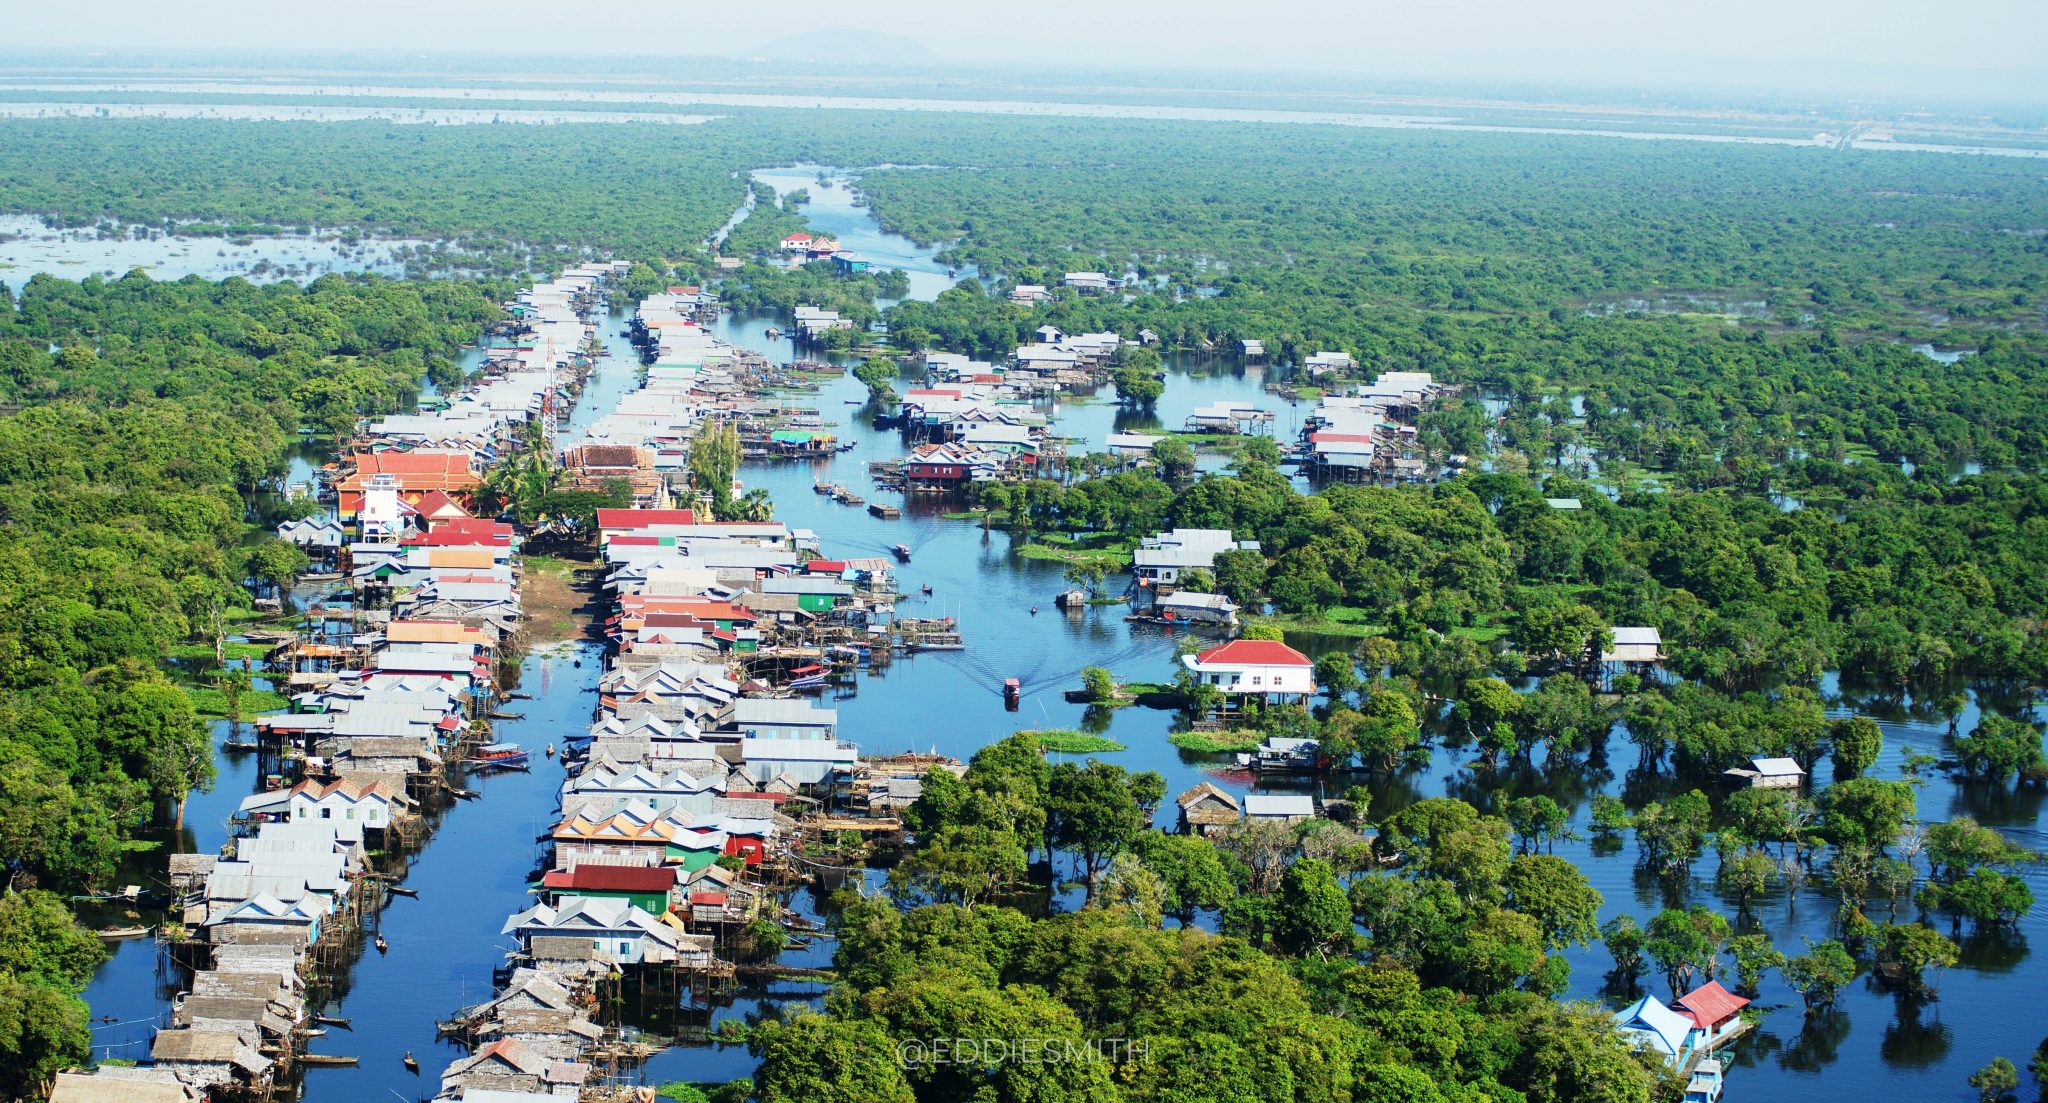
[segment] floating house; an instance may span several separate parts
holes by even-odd
[[[1163,620],[1213,626],[1228,627],[1236,624],[1239,607],[1223,595],[1180,590],[1156,597],[1153,607],[1154,614]]]

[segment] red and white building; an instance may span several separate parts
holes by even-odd
[[[1316,693],[1312,661],[1300,652],[1279,641],[1239,639],[1183,658],[1184,665],[1202,682],[1231,695],[1261,695],[1270,702],[1306,698]]]

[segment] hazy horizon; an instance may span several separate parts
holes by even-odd
[[[1423,8],[1389,3],[1289,3],[1257,9],[1209,0],[1169,4],[1140,0],[1112,6],[1055,0],[1024,8],[898,0],[883,15],[851,20],[845,7],[802,0],[746,11],[599,0],[564,10],[526,0],[445,0],[427,5],[365,0],[343,8],[257,5],[232,0],[197,0],[174,6],[107,0],[87,20],[70,11],[39,7],[12,14],[9,49],[59,58],[199,52],[547,54],[690,60],[754,57],[792,36],[873,32],[908,38],[902,71],[983,66],[1094,73],[1196,71],[1215,75],[1296,73],[1319,80],[1404,81],[1802,92],[1837,96],[1972,97],[2048,102],[2048,73],[2038,49],[2048,38],[2048,4],[2000,0],[1960,0],[1935,10],[1910,0],[1790,5],[1734,0],[1697,16],[1657,16],[1614,0],[1575,0],[1568,9],[1496,0],[1446,0]],[[536,51],[536,29],[545,26],[544,51]],[[888,55],[857,59],[890,66]]]

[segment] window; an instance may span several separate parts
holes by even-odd
[[[353,821],[355,809],[350,808],[346,810],[345,818]]]
[[[1212,674],[1210,684],[1215,685],[1222,685],[1222,676],[1219,674]]]
[[[332,809],[324,807],[320,809],[320,818],[325,819],[331,819],[331,815]]]
[[[622,954],[630,954],[631,950],[630,942],[622,941],[619,944],[619,952]]]
[[[1254,686],[1258,686],[1262,684],[1262,677],[1257,675],[1251,676],[1251,684]]]

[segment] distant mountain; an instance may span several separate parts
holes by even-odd
[[[854,64],[930,64],[944,61],[941,57],[914,39],[893,33],[853,29],[827,29],[798,33],[780,38],[745,52],[746,57],[780,61],[817,62],[829,61]]]

